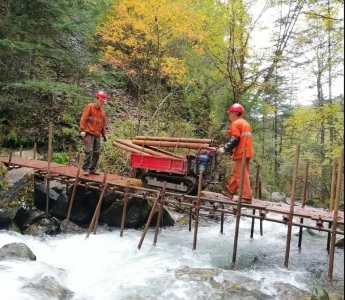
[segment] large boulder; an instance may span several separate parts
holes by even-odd
[[[48,219],[44,218],[35,223],[31,224],[24,232],[26,234],[34,236],[53,235],[55,235],[61,232],[60,227],[60,221],[55,218],[52,218]]]
[[[21,231],[22,232],[28,228],[31,224],[36,222],[44,218],[45,216],[45,212],[39,210],[35,207],[31,208],[33,209],[27,210],[22,209],[24,208],[19,209],[16,215],[13,220]]]
[[[286,195],[282,193],[278,192],[272,192],[271,197],[271,201],[276,202],[286,202]]]
[[[2,175],[2,179],[0,187],[0,228],[3,228],[9,224],[14,218],[19,210],[29,210],[33,208],[34,202],[34,171],[30,168],[23,167],[9,170],[8,172]],[[0,166],[1,169],[4,168]]]
[[[34,202],[36,207],[41,210],[46,210],[47,196],[47,184],[46,184],[39,182],[35,182],[34,189]],[[49,190],[48,205],[49,209],[55,205],[58,198],[60,194],[53,189],[51,187]]]
[[[79,226],[71,221],[69,221],[66,229],[66,233],[71,234],[78,234],[86,232],[86,229]],[[60,224],[60,230],[61,232],[65,231],[66,223],[67,225],[67,221],[65,218]]]
[[[153,202],[146,199],[132,198],[128,202],[125,217],[125,228],[133,228],[137,229],[143,227],[146,223],[148,219],[152,206]],[[117,227],[121,227],[121,223],[123,211],[123,201],[118,201],[109,208],[101,212],[99,222],[112,226]],[[174,226],[175,222],[168,210],[164,206],[163,210],[162,221],[161,226]],[[158,212],[157,210],[153,215],[150,225],[152,227],[156,226],[157,222]]]
[[[77,224],[89,224],[91,220],[95,210],[95,208],[91,208],[83,204],[83,202],[78,200],[73,201],[72,207],[70,215],[70,219]],[[54,217],[60,220],[66,219],[68,212],[70,200],[69,201],[70,197],[66,196],[63,192],[58,198],[55,205],[49,210],[49,214]]]
[[[29,247],[22,243],[11,243],[3,246],[0,250],[0,261],[3,260],[15,259],[22,260],[28,260],[35,261],[36,257],[33,253]]]

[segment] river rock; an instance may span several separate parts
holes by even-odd
[[[286,195],[279,192],[273,192],[271,195],[271,201],[278,202],[285,202],[286,200]]]
[[[43,219],[35,223],[30,225],[24,232],[26,234],[36,236],[41,236],[46,234],[49,235],[54,235],[60,233],[60,221],[55,218],[52,218],[48,219]]]
[[[23,289],[30,293],[34,293],[38,299],[48,299],[67,300],[72,299],[74,293],[65,287],[58,283],[56,279],[50,276],[44,276],[36,280],[34,279],[31,283],[24,286]]]
[[[41,210],[44,211],[46,210],[47,196],[47,185],[43,183],[39,182],[35,182],[34,187],[34,202],[36,207]],[[49,197],[48,204],[49,208],[53,207],[56,203],[56,201],[60,194],[54,190],[50,188],[49,191]]]
[[[132,198],[128,201],[125,217],[125,228],[132,228],[136,229],[140,228],[145,225],[148,219],[152,206],[153,202],[146,199]],[[116,202],[110,207],[101,212],[99,220],[100,224],[101,223],[107,224],[108,226],[121,227],[121,223],[123,211],[123,201]],[[163,207],[162,226],[174,226],[175,222],[167,209]],[[158,214],[158,209],[154,214],[151,221],[150,226],[156,226]]]
[[[70,219],[77,224],[89,224],[91,220],[95,210],[95,208],[91,208],[85,205],[80,201],[73,202],[70,215]],[[49,214],[54,217],[60,220],[66,219],[68,213],[69,205],[69,198],[63,192],[58,198],[55,205],[49,210]]]
[[[29,247],[22,243],[11,243],[4,245],[0,250],[0,261],[3,260],[14,259],[35,261],[36,257],[33,253]]]
[[[10,223],[20,209],[29,210],[33,207],[34,203],[34,174],[33,169],[24,167],[18,168],[9,170],[3,177],[2,182],[0,186],[0,228],[5,226]]]
[[[335,244],[335,246],[339,247],[340,248],[344,248],[344,238],[340,238],[342,239],[337,240]]]
[[[163,207],[162,219],[160,225],[164,227],[167,226],[173,226],[175,225],[175,221],[171,215],[169,211],[166,207]],[[153,216],[150,225],[150,227],[152,227],[156,226],[157,222],[158,215],[158,211],[156,211]]]
[[[45,216],[45,212],[39,210],[35,207],[33,207],[33,208],[29,210],[25,210],[21,208],[17,213],[14,219],[20,230],[22,232],[28,228],[31,224],[36,222],[44,218]]]
[[[71,234],[77,234],[86,232],[86,229],[85,229],[70,221],[69,221],[66,229],[66,233]],[[63,232],[66,226],[67,220],[67,218],[60,223],[60,228],[61,232]]]
[[[324,288],[320,287],[314,287],[312,291],[312,293],[311,300],[329,300],[329,296],[327,292]]]

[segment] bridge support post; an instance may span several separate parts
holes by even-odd
[[[232,262],[234,265],[236,261],[237,249],[238,238],[239,232],[239,228],[241,213],[241,204],[242,198],[243,184],[245,168],[246,160],[246,155],[247,149],[245,148],[243,152],[242,163],[241,173],[240,178],[240,183],[239,196],[236,214],[236,223],[234,240],[233,253]]]
[[[291,189],[291,195],[290,210],[288,222],[287,221],[288,227],[285,256],[284,267],[288,267],[291,239],[292,225],[294,210],[295,195],[296,191],[296,186],[298,169],[299,155],[300,145],[297,145],[295,155],[293,178]]]
[[[340,153],[338,169],[337,176],[337,180],[336,193],[334,207],[333,221],[332,228],[330,251],[329,260],[329,266],[328,277],[331,281],[332,279],[333,268],[334,260],[334,255],[336,238],[336,234],[338,214],[339,204],[340,200],[340,196],[342,185],[342,176],[344,160],[344,148],[342,148]]]
[[[151,210],[147,221],[145,225],[144,230],[142,234],[141,238],[138,245],[138,247],[139,251],[141,247],[146,234],[152,219],[154,213],[158,202],[161,196],[161,192],[163,191],[159,190],[156,198],[154,202]]]
[[[71,194],[70,200],[69,207],[66,219],[66,223],[63,232],[66,233],[70,217],[72,207],[75,195],[76,189],[77,186],[79,182],[79,178],[81,166],[83,158],[82,153],[79,158],[79,161],[78,168],[75,180],[73,187],[72,196]]]
[[[308,163],[306,163],[305,170],[305,172],[303,184],[302,203],[301,207],[303,208],[305,207],[306,195],[308,179]],[[300,251],[301,249],[302,237],[303,231],[303,227],[300,227],[299,230],[299,236],[298,247]],[[300,223],[303,224],[303,218],[300,218]]]
[[[202,170],[199,174],[198,191],[196,203],[195,208],[195,222],[194,233],[193,246],[193,250],[197,249],[196,248],[197,237],[198,231],[199,218],[200,206],[200,200],[202,187],[203,177],[203,172]]]
[[[123,230],[124,230],[126,214],[128,201],[130,195],[129,191],[130,181],[128,181],[126,187],[124,196],[123,209],[121,221],[120,236],[121,238],[123,235]]]
[[[106,180],[108,173],[108,169],[107,169],[104,174],[103,180],[102,183],[102,188],[100,197],[96,208],[95,211],[94,216],[95,214],[94,227],[93,232],[95,235],[97,230],[99,217],[100,214],[101,206],[105,192],[108,186]],[[93,222],[91,222],[89,230],[90,230],[92,223]]]
[[[165,199],[165,193],[167,182],[164,182],[163,191],[162,190],[161,196],[159,200],[159,208],[158,212],[157,221],[156,225],[154,238],[153,245],[156,245],[159,231],[160,224],[163,212],[163,207]]]

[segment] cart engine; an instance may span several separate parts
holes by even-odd
[[[213,183],[217,183],[221,181],[221,173],[218,167],[217,160],[217,155],[215,151],[213,152],[209,152],[203,151],[199,153],[198,153],[194,160],[192,168],[193,175],[199,178],[200,172],[203,172],[203,187],[206,187],[208,184]]]
[[[136,173],[141,175],[139,177],[146,188],[161,188],[164,186],[164,182],[167,182],[166,188],[168,190],[185,194],[194,194],[198,191],[199,177],[201,172],[203,172],[202,188],[204,189],[209,183],[220,183],[222,177],[217,157],[216,148],[212,147],[205,147],[199,149],[196,155],[188,155],[184,158],[159,157],[155,156],[144,155],[133,153],[131,155],[131,167],[141,170]]]

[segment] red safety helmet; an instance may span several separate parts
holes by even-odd
[[[244,113],[244,109],[243,106],[237,103],[236,103],[232,105],[231,105],[228,110],[227,113],[234,112],[240,113],[242,114]]]
[[[105,102],[106,100],[107,102],[107,96],[105,92],[103,91],[98,91],[95,95],[96,98],[101,100]]]

